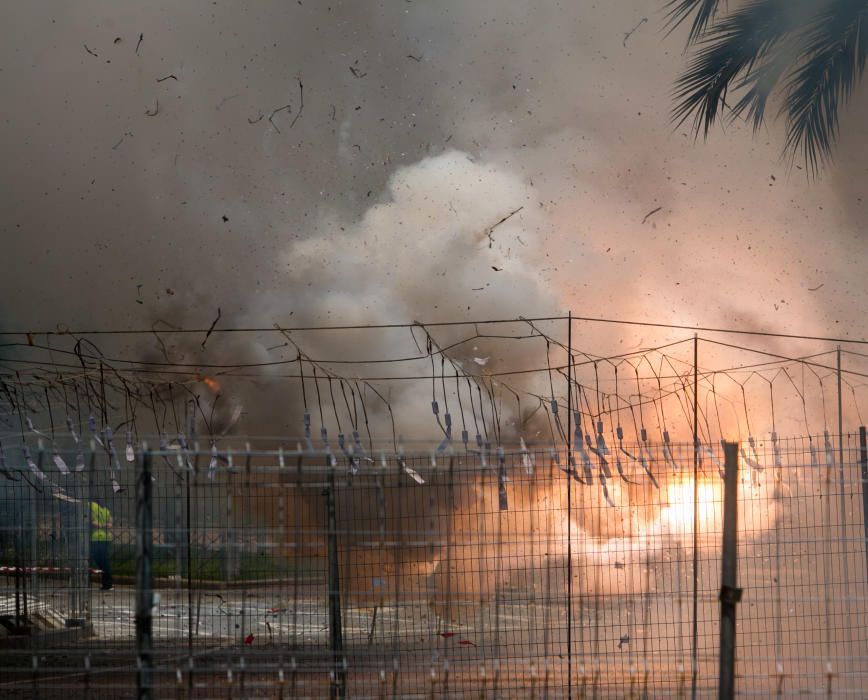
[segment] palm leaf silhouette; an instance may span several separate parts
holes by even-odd
[[[676,82],[672,118],[678,125],[692,118],[694,131],[705,136],[728,107],[733,117],[745,116],[757,130],[765,120],[769,100],[777,91],[782,103],[779,115],[785,119],[787,131],[785,152],[793,156],[801,150],[808,171],[815,175],[821,164],[831,156],[838,133],[838,115],[853,93],[863,74],[868,50],[868,0],[750,0],[720,17],[721,0],[672,0],[669,4],[669,25],[673,28],[692,17],[687,46],[694,51],[686,69]],[[725,100],[731,90],[741,94],[738,102],[731,109]]]

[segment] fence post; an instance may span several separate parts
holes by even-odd
[[[570,308],[568,313],[567,346],[567,413],[566,452],[567,512],[567,653],[568,665],[567,669],[568,699],[572,700],[572,665],[573,587],[572,564],[572,529],[569,525],[572,517],[572,448],[572,400],[572,317]]]
[[[734,682],[736,639],[736,604],[740,602],[742,591],[737,585],[737,548],[738,468],[738,443],[724,442],[725,463],[723,538],[721,572],[722,583],[719,598],[721,606],[720,635],[719,700],[732,700],[734,696]]]
[[[866,427],[862,425],[859,429],[860,449],[860,461],[863,508],[863,528],[865,540],[866,562],[866,582],[868,582],[868,440],[866,440]]]
[[[333,667],[333,679],[330,685],[330,699],[346,698],[345,673],[343,666],[343,650],[338,551],[336,513],[334,464],[330,453],[325,456],[328,461],[328,484],[325,492],[327,516],[328,593],[329,599],[329,628]]]
[[[698,598],[699,576],[699,510],[698,486],[699,476],[698,392],[698,334],[694,334],[693,351],[693,424],[692,428],[693,446],[693,523],[692,544],[693,548],[692,557],[692,625],[691,648],[691,700],[696,700],[698,679]]]
[[[198,468],[199,452],[198,445],[194,442],[194,453],[192,474],[188,469],[185,473],[185,508],[186,530],[186,563],[187,623],[188,670],[187,679],[188,695],[192,695],[193,685],[193,612],[192,555],[191,501],[191,479],[195,478]]]
[[[136,614],[135,619],[136,631],[137,667],[137,697],[141,700],[149,700],[152,696],[152,675],[153,663],[151,654],[153,593],[152,588],[152,519],[151,482],[151,453],[147,450],[142,455],[141,468],[136,490],[137,561],[136,574]]]

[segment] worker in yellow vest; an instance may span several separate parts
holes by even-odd
[[[101,589],[107,591],[113,589],[109,552],[112,539],[111,531],[113,524],[111,513],[102,503],[101,499],[97,498],[90,505],[91,541],[91,556],[95,566],[102,570]]]

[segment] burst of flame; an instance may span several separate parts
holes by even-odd
[[[221,387],[218,381],[212,377],[206,376],[202,376],[201,380],[209,389],[216,393],[220,393]]]
[[[665,516],[668,522],[680,532],[692,532],[694,521],[694,482],[692,477],[670,482],[666,488],[668,503],[665,510]],[[721,499],[720,486],[700,478],[697,488],[697,515],[700,532],[713,532]]]

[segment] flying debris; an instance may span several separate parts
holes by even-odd
[[[622,44],[625,48],[628,40],[642,25],[648,21],[648,17],[643,17],[631,30],[625,33]]]
[[[219,321],[221,317],[221,311],[220,307],[218,307],[216,316],[211,325],[206,333],[205,337],[202,342],[201,346],[204,350],[206,344],[214,329]]]
[[[652,216],[658,212],[662,210],[662,206],[658,206],[647,213],[643,218],[641,222],[643,224]]]

